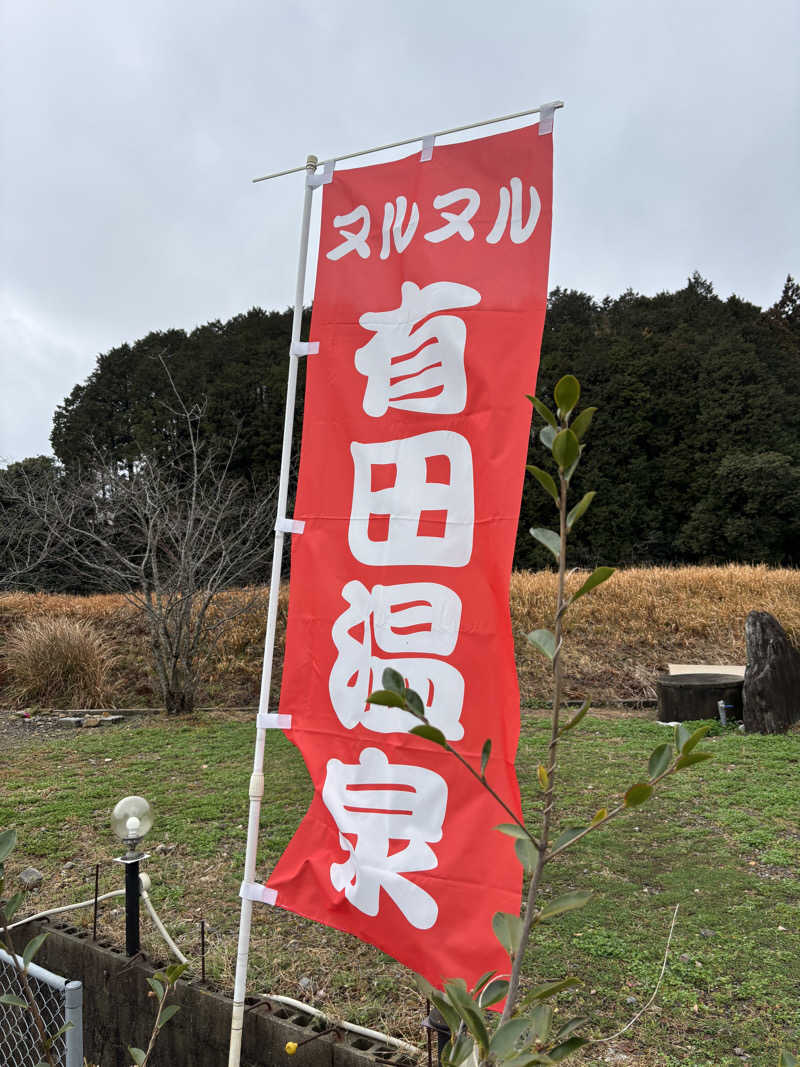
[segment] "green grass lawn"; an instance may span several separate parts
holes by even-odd
[[[577,887],[597,890],[588,907],[553,923],[529,956],[528,977],[539,981],[570,973],[586,979],[583,989],[560,997],[560,1013],[590,1015],[593,1037],[613,1034],[646,1002],[657,979],[674,906],[681,904],[667,972],[655,1003],[626,1034],[585,1054],[584,1064],[699,1065],[776,1064],[779,1044],[800,1047],[800,734],[778,737],[747,736],[717,727],[705,742],[716,758],[669,780],[656,798],[579,844],[551,869],[548,895]],[[92,896],[95,863],[101,863],[101,891],[121,886],[121,868],[110,861],[120,851],[108,825],[111,808],[122,795],[140,792],[153,802],[157,821],[147,843],[154,855],[143,865],[153,879],[152,897],[163,920],[199,972],[199,919],[209,924],[207,974],[224,989],[232,986],[254,728],[252,720],[214,712],[182,722],[155,717],[118,727],[28,738],[0,755],[0,828],[16,826],[21,840],[8,874],[32,863],[46,874],[44,886],[27,901],[31,911]],[[425,1007],[409,971],[369,946],[281,910],[255,909],[251,951],[250,992],[277,992],[313,1001],[330,1013],[398,1034],[421,1045],[420,1020]],[[644,718],[590,715],[562,748],[560,825],[584,823],[641,775],[630,771],[631,760],[644,769],[650,750],[670,736],[665,728]],[[264,878],[296,828],[311,796],[307,775],[295,748],[277,731],[268,733],[259,875]],[[544,754],[547,725],[542,712],[525,712],[518,767],[526,812],[535,813],[535,768]],[[101,935],[123,944],[125,921],[118,901],[101,904]],[[144,947],[156,957],[165,955],[143,916]],[[90,924],[91,910],[74,913],[76,923]]]

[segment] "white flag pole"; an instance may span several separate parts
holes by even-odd
[[[271,682],[285,532],[280,521],[285,520],[293,430],[298,363],[296,345],[300,338],[309,238],[311,208],[314,188],[308,180],[316,171],[317,157],[309,156],[306,163],[307,178],[304,199],[289,361],[289,367],[277,510],[278,520],[276,526],[268,605],[266,637],[259,704],[259,713],[253,769],[249,789],[250,802],[244,878],[244,886],[254,882],[264,780],[263,768],[266,731],[261,716],[267,713]],[[253,901],[243,894],[242,899],[229,1053],[228,1067],[239,1067],[241,1051],[250,935]]]
[[[530,109],[475,122],[405,139],[334,157],[322,161],[320,165],[347,160],[423,141],[474,129],[535,114],[552,115],[553,111],[564,107],[564,101],[553,101]],[[302,171],[304,167],[294,167],[252,179],[256,183]]]

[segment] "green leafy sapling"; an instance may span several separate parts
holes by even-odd
[[[559,746],[568,741],[589,710],[588,700],[565,722],[562,718],[564,678],[562,662],[565,617],[575,604],[611,577],[614,568],[599,565],[572,594],[567,593],[567,541],[573,526],[590,509],[595,493],[589,491],[571,508],[568,502],[570,483],[585,449],[584,441],[596,409],[588,406],[576,414],[581,385],[573,375],[566,375],[554,389],[555,412],[534,396],[529,398],[544,422],[538,437],[552,458],[555,474],[533,465],[526,468],[553,502],[558,518],[558,530],[534,527],[530,534],[554,556],[558,567],[556,604],[551,626],[530,632],[527,641],[551,662],[553,682],[549,745],[538,770],[539,804],[538,826],[531,832],[495,791],[485,776],[491,756],[491,739],[483,745],[479,769],[472,766],[427,719],[423,701],[397,670],[387,669],[382,676],[383,689],[370,695],[368,702],[404,708],[421,721],[410,731],[442,747],[465,767],[479,786],[492,795],[510,818],[496,829],[514,839],[516,856],[530,880],[523,914],[497,913],[493,918],[493,931],[511,960],[508,980],[488,971],[471,990],[461,978],[448,981],[440,992],[424,982],[424,990],[451,1030],[451,1038],[442,1053],[445,1067],[457,1067],[469,1059],[473,1064],[521,1067],[562,1062],[588,1042],[580,1033],[590,1021],[582,1016],[555,1023],[553,998],[563,990],[582,984],[572,976],[537,986],[521,997],[520,982],[524,959],[534,937],[543,938],[542,926],[564,914],[583,907],[593,895],[591,889],[578,889],[542,904],[539,898],[544,873],[565,851],[621,814],[648,801],[660,784],[667,778],[712,756],[697,747],[709,728],[705,725],[692,732],[682,725],[676,727],[673,740],[655,748],[641,777],[626,787],[621,802],[601,808],[583,825],[568,828],[554,839],[551,833],[557,795]],[[503,1010],[490,1024],[484,1010],[505,1000]]]
[[[157,1012],[148,1045],[146,1050],[129,1046],[128,1050],[136,1067],[146,1067],[150,1060],[159,1032],[174,1015],[180,1010],[180,1006],[175,1004],[166,1005],[167,999],[176,982],[187,968],[187,964],[173,964],[160,971],[155,972],[152,977],[147,979],[150,990],[149,996],[157,999]]]

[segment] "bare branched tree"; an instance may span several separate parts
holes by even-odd
[[[219,598],[219,593],[267,574],[275,515],[275,489],[261,493],[228,472],[236,441],[223,451],[202,438],[203,408],[187,408],[173,386],[178,406],[169,409],[177,431],[162,455],[143,453],[134,465],[112,462],[99,455],[89,475],[76,478],[53,466],[34,472],[0,472],[0,506],[8,523],[12,516],[18,527],[5,541],[16,546],[16,562],[31,567],[58,560],[60,566],[76,574],[84,588],[119,592],[142,613],[148,628],[152,666],[168,713],[191,712],[204,665],[229,621],[250,606],[245,598]]]

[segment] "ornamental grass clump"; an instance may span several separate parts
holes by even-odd
[[[116,658],[109,642],[88,620],[63,616],[45,617],[32,618],[19,625],[6,636],[0,655],[3,668],[8,677],[7,696],[17,706],[72,708],[100,707],[111,697],[111,672]]]

